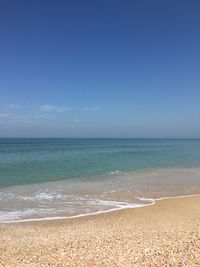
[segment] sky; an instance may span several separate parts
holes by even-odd
[[[200,138],[200,0],[194,0],[134,0],[102,0],[80,1],[50,0],[1,0],[0,5],[0,137],[107,137],[160,138]]]

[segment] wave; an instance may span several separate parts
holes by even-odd
[[[31,212],[38,212],[38,210],[37,209],[33,209],[22,212],[23,211],[14,212],[10,212],[6,214],[5,212],[2,216],[0,212],[0,222],[3,223],[9,224],[10,223],[14,223],[31,222],[55,220],[72,219],[83,217],[91,216],[95,215],[108,213],[125,209],[142,208],[140,207],[150,206],[155,204],[155,200],[153,199],[141,198],[137,198],[140,200],[148,202],[146,203],[141,204],[135,203],[131,204],[131,203],[115,201],[111,201],[97,200],[103,204],[110,205],[116,205],[116,207],[111,209],[105,210],[101,210],[93,212],[75,215],[69,216],[56,216],[40,218],[20,219],[12,218],[12,216],[14,216],[18,217],[22,214],[30,215]]]
[[[99,176],[92,179],[81,179],[66,181],[48,182],[48,183],[9,187],[1,189],[0,196],[0,223],[9,223],[39,221],[65,219],[70,219],[99,214],[106,213],[123,209],[137,208],[154,205],[156,201],[172,198],[179,198],[189,196],[194,196],[198,195],[200,188],[199,180],[200,174],[200,166],[195,166],[186,168],[178,168],[152,169],[134,172],[122,172],[117,169],[113,169],[107,176]]]
[[[63,220],[68,219],[74,219],[84,217],[93,216],[118,211],[125,209],[129,209],[140,208],[155,205],[156,202],[159,201],[170,199],[186,198],[191,197],[195,197],[200,196],[200,194],[194,194],[192,195],[188,195],[169,197],[164,197],[155,199],[139,198],[137,199],[151,201],[151,203],[145,204],[127,204],[126,206],[122,206],[120,207],[102,211],[98,211],[89,213],[82,214],[71,216],[56,216],[52,217],[36,218],[27,219],[11,220],[7,221],[5,220],[0,222],[5,224],[16,223],[34,222],[45,221]]]

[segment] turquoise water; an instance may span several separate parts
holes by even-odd
[[[0,139],[0,223],[33,220],[37,220],[61,218],[68,218],[126,208],[134,208],[154,204],[155,199],[166,197],[187,195],[200,193],[200,140],[154,139]]]
[[[121,171],[130,171],[149,168],[155,168],[196,164],[200,163],[200,140],[180,140],[140,139],[0,139],[0,187],[7,186],[36,183],[77,178],[87,179],[87,177],[92,177],[105,174],[116,170]]]

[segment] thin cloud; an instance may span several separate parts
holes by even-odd
[[[15,104],[12,104],[8,105],[8,108],[11,109],[16,109],[20,108],[20,105]]]
[[[0,118],[8,118],[13,117],[13,113],[6,113],[2,112],[4,113],[0,113]]]
[[[52,120],[55,118],[54,114],[39,114],[29,113],[9,112],[11,113],[5,112],[0,112],[0,123],[38,123],[41,121],[47,121]]]
[[[59,106],[47,105],[43,105],[40,107],[40,111],[45,112],[58,112],[62,113],[60,112],[65,112],[69,110],[71,108],[67,106]]]
[[[6,113],[2,112],[4,113],[0,113],[0,122],[5,122],[7,123],[11,122],[9,123],[13,122],[12,123],[18,122],[23,123],[31,123],[33,122],[33,118],[31,116],[19,113]]]
[[[89,107],[87,106],[83,108],[85,111],[97,111],[101,108],[99,106]]]
[[[72,122],[75,123],[79,123],[80,121],[80,119],[73,119]]]

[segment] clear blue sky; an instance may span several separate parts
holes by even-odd
[[[76,1],[26,0],[1,0],[0,5],[0,136],[55,137],[200,137],[200,0],[170,0],[166,1],[144,0],[129,1],[107,0]]]

